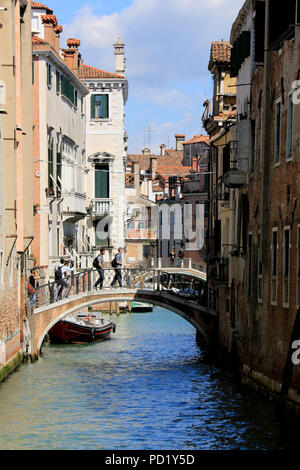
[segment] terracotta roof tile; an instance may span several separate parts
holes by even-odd
[[[53,10],[45,5],[34,1],[32,1],[31,4],[32,9],[40,9],[45,10],[50,14],[54,13],[53,12]]]
[[[46,44],[46,41],[43,39],[37,36],[32,36],[32,42],[34,45],[41,44]]]
[[[221,113],[218,115],[214,116],[214,119],[217,120],[224,120],[236,117],[237,113],[237,111],[235,110],[231,111],[228,111]]]
[[[98,78],[124,78],[123,76],[113,73],[108,72],[94,67],[89,66],[83,63],[80,66],[79,72],[79,76],[81,79]]]
[[[215,41],[211,43],[210,59],[208,68],[211,69],[214,64],[228,64],[230,63],[232,46],[230,42],[224,41]]]
[[[182,145],[194,143],[199,143],[203,142],[207,144],[209,144],[210,137],[209,136],[200,134],[201,135],[196,135],[192,138],[182,143],[184,144]]]

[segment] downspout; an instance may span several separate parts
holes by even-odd
[[[261,222],[262,244],[262,265],[264,270],[266,271],[269,256],[268,235],[270,211],[269,188],[269,177],[270,163],[269,159],[270,151],[270,93],[271,71],[271,51],[269,51],[269,24],[270,4],[270,0],[266,0],[265,5],[265,31],[264,54],[264,84],[263,88],[264,98],[264,107],[263,140],[262,171],[262,185],[261,202],[262,206],[261,211]]]

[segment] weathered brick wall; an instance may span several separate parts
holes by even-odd
[[[9,265],[8,267],[4,264],[3,282],[0,291],[0,340],[5,343],[6,355],[6,362],[17,353],[21,349],[20,332],[20,316],[18,306],[18,272],[16,266],[16,255],[13,255],[13,262],[12,275],[11,275]]]
[[[286,162],[287,114],[288,98],[292,82],[298,78],[300,41],[298,37],[294,40],[285,42],[281,51],[272,51],[270,128],[269,179],[268,188],[262,188],[262,177],[260,161],[261,151],[261,112],[263,105],[263,67],[258,68],[253,76],[251,101],[252,107],[252,113],[251,118],[256,120],[256,142],[255,169],[249,180],[249,231],[253,236],[252,274],[253,282],[252,294],[248,298],[247,287],[248,274],[246,269],[245,276],[246,283],[242,288],[243,294],[240,299],[241,309],[244,309],[245,316],[239,320],[244,323],[245,333],[245,341],[239,345],[239,349],[242,353],[244,362],[257,371],[262,373],[272,379],[280,381],[287,355],[293,326],[297,309],[296,294],[297,264],[297,227],[300,222],[300,156],[299,152],[300,134],[300,110],[294,105],[294,123],[293,158],[291,162]],[[262,304],[257,301],[257,260],[258,232],[261,228],[262,193],[263,189],[268,190],[269,210],[269,220],[267,236],[267,255],[263,270]],[[289,306],[283,306],[283,239],[285,226],[290,226],[290,265]],[[271,269],[272,261],[271,257],[272,227],[278,227],[278,247],[277,254],[278,264],[277,305],[271,305]],[[279,166],[274,165],[275,120],[275,110],[277,98],[281,98],[281,141],[280,162]],[[296,387],[300,385],[300,370],[296,369],[293,384]],[[246,268],[249,262],[249,252],[246,259]]]

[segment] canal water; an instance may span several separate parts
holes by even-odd
[[[97,344],[79,345],[46,345],[43,349],[43,356],[37,363],[25,365],[0,385],[0,449],[69,450],[168,450],[178,449],[182,450],[285,449],[299,446],[299,437],[282,429],[276,419],[273,405],[242,386],[228,373],[215,364],[196,344],[194,328],[175,314],[156,307],[152,313],[124,314],[112,317],[117,326],[117,330],[110,340]]]

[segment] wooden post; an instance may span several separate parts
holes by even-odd
[[[117,316],[121,315],[120,314],[120,311],[119,302],[117,301],[115,305]]]

